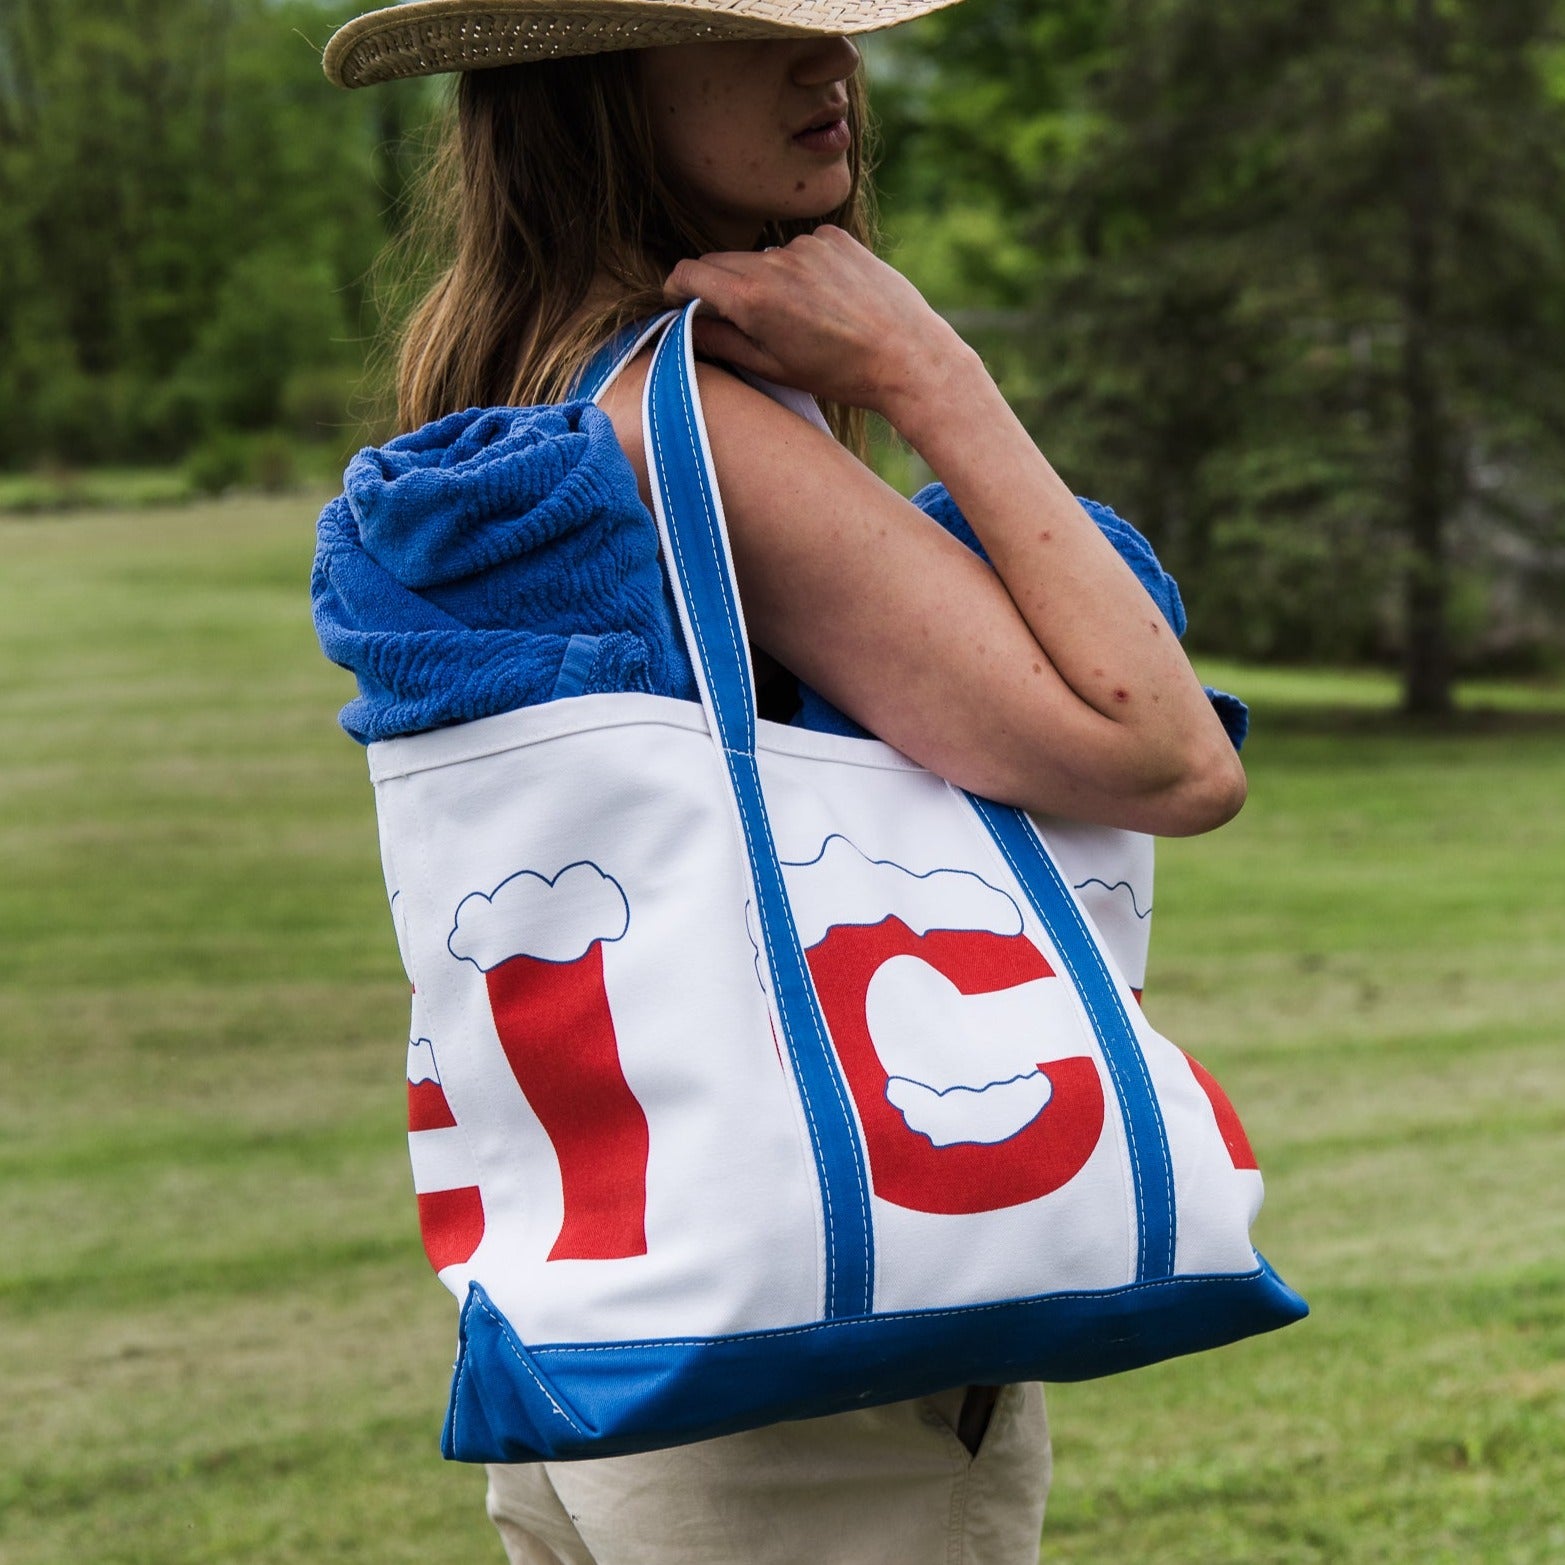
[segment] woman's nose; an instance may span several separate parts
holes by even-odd
[[[861,61],[860,52],[849,38],[841,36],[812,39],[802,43],[791,74],[794,82],[800,86],[817,86],[849,79],[859,68]]]

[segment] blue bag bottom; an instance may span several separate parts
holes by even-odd
[[[922,1396],[956,1385],[1090,1379],[1221,1345],[1287,1325],[1309,1313],[1307,1304],[1261,1260],[1255,1271],[1237,1275],[1179,1277],[1100,1291],[1042,1296],[970,1307],[869,1316],[714,1338],[525,1347],[479,1285],[472,1284],[461,1313],[458,1355],[441,1450],[449,1460],[514,1463],[617,1455],[692,1442],[767,1424]]]

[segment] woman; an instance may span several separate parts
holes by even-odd
[[[675,302],[700,298],[698,376],[750,634],[784,717],[797,681],[860,726],[962,787],[1027,809],[1166,835],[1209,831],[1241,807],[1245,782],[1231,742],[1157,605],[1017,422],[976,355],[867,244],[863,90],[850,32],[911,17],[950,0],[885,0],[858,7],[749,3],[654,5],[598,0],[561,19],[539,4],[423,2],[350,23],[328,50],[327,72],[349,86],[393,75],[557,57],[461,77],[458,132],[435,176],[455,201],[455,262],[412,319],[401,353],[401,418],[409,429],[466,406],[525,405],[560,398],[615,329]],[[644,1456],[490,1469],[490,1508],[513,1562],[959,1561],[995,1565],[1034,1560],[1050,1472],[1040,1389],[961,1387],[939,1397],[766,1429]],[[983,547],[977,553],[879,480],[853,451],[865,410],[882,415],[936,473]],[[617,380],[601,403],[648,497],[640,415],[645,355]],[[839,441],[742,376],[804,390],[828,406]]]

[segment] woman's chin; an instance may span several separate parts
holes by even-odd
[[[728,248],[749,248],[749,244],[740,241],[744,235],[760,235],[769,225],[822,220],[841,210],[853,194],[851,175],[844,169],[840,177],[822,177],[822,171],[816,170],[813,175],[795,175],[789,184],[780,184],[768,193],[771,199],[751,197],[742,207],[736,203],[726,208],[710,207],[706,223],[710,231]]]
[[[795,181],[794,189],[779,204],[776,216],[778,220],[804,221],[822,219],[841,209],[851,196],[852,188],[851,176],[844,167],[840,177],[822,178],[818,175],[811,179],[801,178]]]

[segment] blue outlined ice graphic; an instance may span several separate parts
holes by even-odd
[[[1004,935],[1018,935],[1023,927],[1022,912],[1013,897],[972,871],[939,867],[918,873],[890,860],[872,859],[846,837],[835,833],[826,838],[814,860],[783,862],[788,893],[802,944],[807,949],[819,943],[833,926],[873,926],[895,915],[916,935],[935,929],[980,929]]]
[[[885,1097],[902,1115],[910,1130],[927,1138],[937,1148],[963,1143],[991,1145],[1006,1141],[1031,1124],[1049,1103],[1053,1092],[1052,1082],[1038,1069],[977,1087],[959,1085],[938,1089],[904,1076],[889,1077]]]
[[[1080,892],[1091,886],[1097,886],[1110,896],[1123,892],[1135,917],[1143,921],[1149,918],[1153,910],[1151,903],[1144,911],[1139,906],[1135,889],[1128,880],[1120,880],[1111,885],[1099,877],[1091,877],[1075,884],[1073,889]]]
[[[487,972],[514,956],[522,955],[560,965],[578,960],[596,942],[612,943],[624,937],[629,925],[629,905],[620,883],[590,861],[579,861],[563,867],[552,878],[527,869],[507,877],[489,893],[473,892],[460,900],[446,945],[453,956]]]

